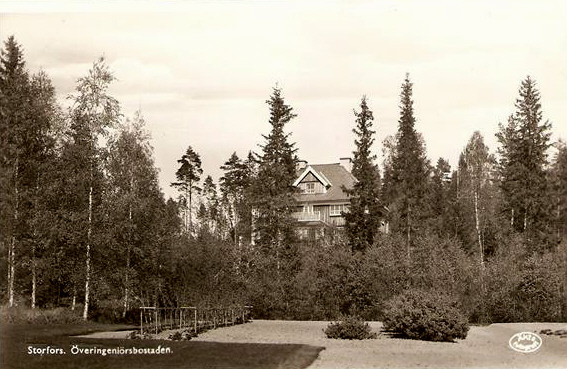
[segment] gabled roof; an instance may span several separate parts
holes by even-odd
[[[317,172],[311,165],[307,166],[303,172],[297,179],[293,184],[294,186],[298,186],[305,177],[310,173],[320,182],[324,185],[323,186],[327,187],[331,186],[331,184],[327,178],[323,175],[322,174]]]
[[[314,194],[298,194],[296,197],[299,203],[308,202],[312,203],[347,202],[349,201],[349,197],[342,189],[343,186],[348,189],[352,188],[356,182],[354,176],[338,163],[331,164],[321,164],[309,165],[293,184],[297,186],[308,172],[315,173],[320,177],[314,176],[320,180],[319,177],[323,178],[331,185],[327,189],[326,193]],[[307,172],[310,167],[311,171]],[[326,184],[322,180],[321,183]]]

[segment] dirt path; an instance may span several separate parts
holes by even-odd
[[[383,335],[374,340],[354,341],[332,340],[326,338],[323,331],[329,322],[265,321],[259,320],[248,324],[218,329],[201,334],[196,340],[203,341],[231,342],[280,343],[299,343],[327,347],[309,368],[461,368],[567,368],[567,338],[542,335],[543,343],[541,349],[533,353],[526,354],[513,351],[508,347],[508,341],[513,334],[525,331],[538,332],[542,329],[565,329],[567,325],[556,323],[529,323],[495,324],[484,327],[471,327],[468,338],[454,343],[440,343],[398,339],[394,339]],[[371,326],[376,333],[380,331],[381,323],[371,322]]]

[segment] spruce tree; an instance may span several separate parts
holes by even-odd
[[[11,35],[4,44],[0,58],[0,162],[2,173],[1,179],[0,210],[0,219],[2,228],[1,243],[8,246],[8,306],[14,306],[14,289],[16,269],[16,265],[20,257],[22,197],[23,184],[22,179],[22,169],[26,165],[21,161],[25,161],[24,151],[26,134],[26,127],[29,116],[30,86],[28,73],[25,67],[25,63],[21,47]]]
[[[500,131],[496,134],[501,146],[499,151],[500,157],[501,183],[505,204],[504,211],[509,214],[510,223],[516,231],[524,233],[526,239],[537,240],[544,239],[549,225],[548,188],[546,173],[546,168],[548,164],[547,151],[550,146],[551,124],[547,121],[543,121],[540,97],[535,81],[528,76],[521,84],[515,105],[516,111],[509,119],[507,126],[500,125]]]
[[[271,132],[267,135],[262,135],[267,142],[263,145],[259,160],[258,174],[254,186],[254,191],[255,233],[259,244],[271,252],[280,254],[290,247],[295,238],[293,226],[294,221],[291,215],[296,205],[294,195],[296,190],[292,185],[295,179],[297,158],[294,143],[289,143],[289,134],[284,133],[284,128],[295,116],[292,107],[286,104],[282,95],[281,89],[276,87],[267,103],[270,108],[270,118]]]
[[[356,134],[352,173],[357,180],[352,189],[342,189],[349,195],[350,203],[349,211],[344,213],[345,221],[345,228],[352,252],[364,252],[366,248],[373,244],[375,236],[378,231],[383,213],[379,199],[380,177],[378,166],[374,162],[377,156],[372,153],[373,136],[376,132],[372,130],[373,114],[368,105],[365,95],[360,102],[360,112],[353,111],[356,117],[356,127],[352,130]]]
[[[294,289],[293,281],[298,267],[298,252],[295,231],[296,220],[291,216],[296,206],[294,181],[296,176],[296,168],[297,158],[294,143],[289,142],[289,134],[285,133],[286,125],[296,116],[291,106],[286,104],[280,88],[276,87],[267,102],[269,106],[271,131],[268,135],[264,135],[265,143],[258,158],[258,171],[252,186],[253,231],[252,240],[258,253],[255,263],[254,282],[262,292],[258,299],[254,301],[254,305],[271,306],[271,310],[284,316],[288,316]]]
[[[428,195],[429,165],[426,155],[423,140],[415,129],[415,121],[412,96],[412,84],[409,79],[409,74],[406,78],[402,85],[400,115],[395,149],[391,161],[391,168],[388,168],[388,180],[384,182],[383,188],[386,205],[389,209],[390,226],[393,232],[404,234],[406,238],[408,260],[410,256],[410,247],[412,239],[417,231],[422,227],[423,221],[428,215]]]
[[[560,140],[556,145],[557,149],[557,153],[555,154],[551,169],[552,197],[553,201],[552,212],[554,220],[554,229],[555,237],[558,242],[567,242],[567,144]]]

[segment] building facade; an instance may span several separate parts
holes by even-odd
[[[343,213],[348,212],[350,201],[344,189],[352,189],[357,180],[351,175],[352,163],[351,158],[341,158],[339,163],[310,165],[304,161],[300,161],[298,168],[298,176],[293,185],[299,190],[296,196],[297,204],[297,211],[293,213],[294,218],[298,220],[298,233],[301,239],[312,238],[320,238],[327,232],[343,228],[345,223]]]

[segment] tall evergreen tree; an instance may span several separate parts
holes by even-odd
[[[258,171],[252,186],[253,230],[252,240],[258,252],[254,271],[256,272],[252,281],[262,293],[257,300],[253,300],[253,304],[257,306],[272,306],[272,310],[279,311],[284,317],[289,313],[294,286],[293,278],[297,270],[299,258],[295,232],[295,226],[296,220],[291,216],[297,205],[295,198],[296,189],[293,185],[296,174],[297,155],[294,143],[289,142],[289,135],[285,131],[285,127],[296,115],[290,105],[286,104],[280,88],[276,87],[267,102],[270,110],[270,117],[269,122],[271,129],[269,134],[263,136],[266,141],[259,156]]]
[[[344,214],[345,220],[345,229],[351,248],[353,252],[364,251],[368,246],[373,244],[375,235],[378,231],[383,213],[379,199],[380,177],[378,166],[374,162],[377,156],[372,153],[373,136],[376,131],[372,131],[373,114],[368,105],[365,95],[360,102],[360,112],[354,112],[356,119],[356,126],[353,130],[356,136],[352,173],[357,181],[352,189],[343,189],[350,197],[349,211]]]
[[[202,191],[198,184],[202,175],[203,171],[201,167],[201,160],[200,156],[190,145],[183,156],[177,162],[181,164],[176,173],[177,182],[172,183],[171,185],[180,191],[184,212],[184,219],[185,231],[190,235],[193,231],[193,219],[192,215],[193,209],[193,197]]]
[[[432,231],[442,237],[447,236],[451,233],[451,227],[447,227],[450,223],[451,195],[450,173],[451,167],[446,159],[442,158],[439,158],[433,171],[430,194],[431,212],[430,227]]]
[[[511,224],[516,231],[523,232],[527,239],[543,239],[549,224],[547,199],[548,185],[546,176],[547,152],[550,145],[550,134],[551,124],[547,121],[543,121],[540,99],[540,94],[533,79],[528,76],[521,84],[519,91],[519,96],[515,104],[516,112],[509,118],[507,126],[500,125],[500,131],[496,134],[501,145],[500,152],[501,187],[504,195],[505,205],[505,210],[509,215]]]
[[[217,186],[210,175],[208,175],[203,182],[202,196],[202,200],[200,213],[201,229],[221,240],[224,226],[220,206],[220,200],[217,191]]]
[[[240,237],[248,237],[250,232],[249,227],[250,227],[249,220],[251,210],[249,204],[250,203],[248,194],[252,181],[252,177],[251,168],[237,156],[235,151],[221,168],[225,173],[220,179],[220,186],[222,197],[222,201],[225,206],[230,227],[230,233],[235,244],[238,244]]]
[[[401,233],[406,236],[408,260],[410,256],[410,248],[413,235],[423,224],[422,220],[428,216],[428,193],[429,165],[426,156],[424,144],[422,139],[415,129],[415,121],[412,96],[412,84],[409,79],[409,74],[402,85],[399,125],[396,137],[396,145],[390,168],[388,168],[388,177],[383,186],[384,199],[390,211],[389,217],[391,222],[391,228],[393,232]]]
[[[55,90],[49,77],[41,70],[39,73],[32,76],[30,87],[31,95],[31,114],[28,126],[29,132],[29,143],[25,155],[27,163],[26,167],[27,187],[29,210],[27,216],[28,239],[30,246],[29,264],[31,271],[31,307],[35,309],[38,289],[38,259],[47,245],[51,226],[51,215],[46,206],[45,198],[48,197],[51,185],[49,173],[53,168],[54,161],[56,157],[55,146],[58,136],[57,128],[61,125],[61,112],[56,100]]]
[[[290,246],[294,239],[294,221],[291,215],[296,205],[294,194],[296,190],[292,185],[296,175],[297,151],[293,143],[289,143],[289,134],[284,133],[284,128],[295,116],[292,107],[286,104],[282,95],[281,89],[276,87],[267,103],[270,108],[270,118],[271,132],[265,137],[266,143],[262,146],[262,151],[260,155],[257,179],[254,185],[255,232],[260,245],[273,253],[280,253]]]
[[[555,236],[558,242],[563,242],[567,243],[567,144],[560,140],[556,145],[557,149],[557,153],[555,154],[551,169],[552,199],[553,204],[552,209]]]
[[[21,233],[22,192],[23,188],[22,170],[25,159],[24,153],[26,137],[26,128],[29,118],[30,84],[21,47],[11,35],[4,44],[0,57],[0,151],[0,155],[2,175],[2,192],[0,197],[2,236],[2,248],[6,247],[8,251],[8,301],[10,307],[14,305],[14,290],[16,267],[19,258]]]

